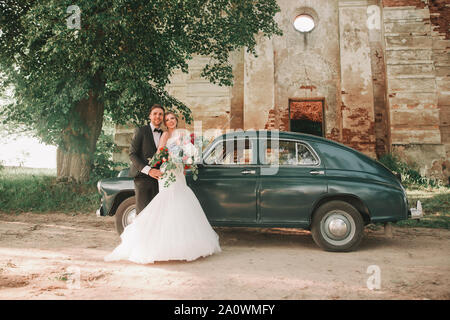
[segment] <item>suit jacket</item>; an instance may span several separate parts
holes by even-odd
[[[151,177],[142,173],[141,171],[148,163],[148,158],[153,157],[157,150],[150,125],[146,125],[146,126],[135,129],[133,137],[130,146],[129,155],[131,162],[129,173],[131,177],[145,176],[151,178]]]

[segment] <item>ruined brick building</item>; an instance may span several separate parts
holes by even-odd
[[[207,58],[197,58],[190,62],[190,74],[176,73],[167,90],[190,107],[196,121],[200,120],[204,130],[210,128],[233,129],[273,129],[306,132],[323,136],[354,148],[372,157],[378,157],[389,152],[397,153],[406,161],[418,165],[422,174],[448,181],[450,173],[450,62],[449,56],[450,38],[450,3],[445,0],[278,0],[281,11],[275,18],[284,34],[271,39],[259,38],[256,58],[243,50],[233,53],[234,87],[217,87],[199,76]],[[132,129],[119,126],[116,130],[116,141],[122,148],[122,153],[116,155],[116,159],[128,161],[127,150]],[[298,17],[306,18],[306,26],[295,29],[294,23]]]

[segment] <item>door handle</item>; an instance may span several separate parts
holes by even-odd
[[[314,170],[309,172],[311,173],[309,174],[314,175],[323,175],[326,173],[322,170],[318,170],[320,171]]]
[[[240,174],[247,175],[252,174],[256,174],[256,170],[244,170],[240,172],[242,173]]]

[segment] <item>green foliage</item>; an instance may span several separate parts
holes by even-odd
[[[112,157],[113,153],[118,151],[117,145],[113,142],[113,135],[109,134],[108,136],[103,130],[97,142],[96,151],[94,154],[94,160],[92,166],[91,179],[92,183],[101,179],[116,176],[120,170],[119,171],[118,167],[125,167],[129,165],[121,162],[113,162]]]
[[[81,10],[81,30],[68,28],[67,19],[72,13],[67,13],[67,8],[74,4],[73,0],[0,0],[0,69],[6,76],[1,88],[14,87],[13,102],[0,112],[5,122],[23,123],[36,130],[37,134],[48,144],[64,146],[64,137],[61,132],[73,131],[74,142],[88,132],[81,113],[86,106],[79,104],[95,96],[95,102],[102,107],[96,117],[103,117],[103,111],[110,115],[115,123],[122,124],[132,122],[141,125],[148,117],[148,108],[154,103],[160,103],[180,113],[188,123],[193,119],[189,108],[167,93],[164,89],[175,70],[187,71],[189,62],[195,55],[208,56],[210,60],[201,74],[212,82],[222,85],[232,85],[232,68],[230,62],[230,53],[239,48],[246,47],[249,52],[254,52],[256,34],[270,36],[281,33],[273,18],[279,10],[276,0],[147,0],[126,1],[80,0],[74,2]]]
[[[378,160],[396,174],[400,174],[401,176],[402,184],[406,187],[412,188],[429,187],[435,187],[440,185],[441,182],[422,176],[419,172],[409,165],[401,160],[398,156],[391,154],[386,154]]]
[[[398,222],[396,225],[408,227],[418,227],[441,228],[450,229],[450,189],[445,187],[438,188],[434,188],[428,191],[420,190],[407,190],[409,206],[415,206],[418,200],[421,200],[424,216],[420,221],[414,220],[406,220]]]
[[[6,167],[0,174],[0,211],[20,213],[21,212],[94,212],[97,208],[100,202],[100,196],[96,189],[96,185],[92,183],[81,184],[77,183],[65,183],[57,182],[55,170],[18,168]]]

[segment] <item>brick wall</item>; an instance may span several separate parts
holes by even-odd
[[[445,35],[445,39],[450,39],[450,31],[449,27],[450,23],[450,2],[447,0],[430,0],[428,5],[430,12],[430,18],[434,31],[439,33]]]
[[[449,29],[450,15],[450,3],[445,0],[383,0],[388,84],[388,95],[390,110],[391,129],[393,138],[393,150],[398,153],[405,161],[415,163],[421,168],[421,173],[448,182],[449,177],[450,133],[450,67],[448,56],[450,45],[450,33]]]
[[[382,2],[384,7],[393,7],[410,6],[414,6],[420,8],[425,8],[426,4],[425,2],[428,2],[425,0],[383,0]]]

